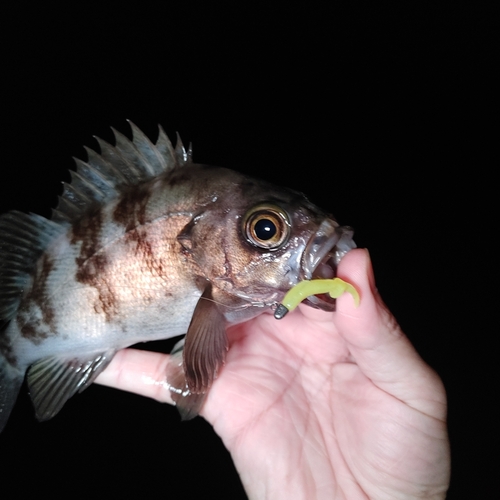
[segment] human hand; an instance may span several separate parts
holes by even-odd
[[[249,498],[399,498],[444,498],[449,482],[450,459],[446,423],[446,397],[440,378],[421,359],[377,294],[368,253],[364,250],[353,250],[345,256],[339,266],[338,276],[355,285],[360,294],[362,303],[355,309],[352,297],[346,294],[337,299],[337,311],[331,314],[302,305],[279,322],[269,313],[229,329],[230,347],[225,364],[208,395],[201,414],[212,424],[231,454]],[[165,377],[170,356],[128,349],[118,353],[105,371],[98,377],[97,382],[152,397],[163,402],[172,402]]]

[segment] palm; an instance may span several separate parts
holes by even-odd
[[[446,477],[447,462],[442,451],[446,437],[442,420],[436,419],[432,412],[441,412],[443,401],[437,401],[429,416],[426,412],[436,393],[436,387],[429,387],[427,394],[418,394],[424,400],[419,408],[413,408],[399,395],[395,396],[378,386],[364,374],[356,362],[356,348],[347,343],[339,332],[335,315],[304,307],[280,321],[267,314],[230,330],[231,346],[223,372],[212,388],[203,415],[211,422],[231,453],[247,489],[251,491],[256,479],[264,483],[256,496],[280,497],[271,484],[275,481],[280,483],[279,491],[284,497],[283,484],[288,488],[288,497],[297,498],[297,491],[309,491],[307,498],[330,496],[335,490],[341,498],[386,497],[404,498],[404,493],[419,496],[419,490],[426,492],[425,497]],[[443,457],[441,470],[436,470],[436,454]],[[311,494],[310,487],[313,483],[316,494]],[[349,321],[344,315],[338,323]],[[410,401],[413,395],[411,389],[408,394]]]
[[[446,430],[446,400],[442,383],[434,372],[422,361],[376,294],[368,255],[360,250],[353,250],[344,257],[338,269],[340,277],[354,284],[361,294],[361,306],[355,310],[351,297],[344,295],[338,299],[336,313],[316,311],[306,306],[278,321],[267,313],[229,330],[230,348],[224,366],[208,394],[202,413],[223,440],[234,460],[244,485],[251,498],[399,498],[444,498],[449,479],[449,448]],[[108,367],[98,378],[98,382],[171,402],[169,384],[165,377],[170,360],[168,356],[130,349],[119,352]]]

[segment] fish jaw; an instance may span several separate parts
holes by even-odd
[[[340,226],[334,219],[325,219],[320,225],[317,231],[310,239],[303,253],[301,261],[301,280],[324,279],[330,279],[336,277],[337,266],[345,254],[352,249],[356,248],[356,245],[352,238],[354,232],[352,228],[348,226]],[[333,311],[335,308],[335,299],[333,299],[327,294],[308,297],[303,303],[312,307],[327,311]]]

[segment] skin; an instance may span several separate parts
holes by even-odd
[[[338,299],[336,313],[327,313],[302,305],[278,322],[271,314],[265,314],[229,330],[230,347],[225,364],[209,393],[202,412],[203,417],[211,423],[231,454],[249,498],[262,499],[384,499],[445,499],[450,473],[449,443],[446,426],[446,398],[443,384],[437,375],[419,356],[377,293],[368,252],[359,248],[348,253],[339,265],[338,276],[355,286],[362,299],[356,309],[352,296],[345,294]],[[166,355],[128,349],[120,352],[96,382],[172,403],[164,373],[171,358]]]

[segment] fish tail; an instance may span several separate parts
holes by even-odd
[[[20,389],[24,379],[24,375],[12,366],[6,358],[0,352],[0,433],[5,426],[16,401]]]
[[[24,292],[29,285],[34,267],[38,259],[42,254],[51,240],[64,231],[64,226],[34,214],[26,214],[14,211],[0,215],[0,330],[15,316]],[[0,332],[0,336],[4,336],[5,332]]]
[[[12,410],[24,378],[24,371],[19,368],[13,341],[14,337],[9,328],[9,324],[16,315],[21,301],[31,282],[31,275],[38,259],[42,254],[51,240],[64,231],[64,226],[36,215],[13,211],[0,215],[0,432],[4,427]]]

